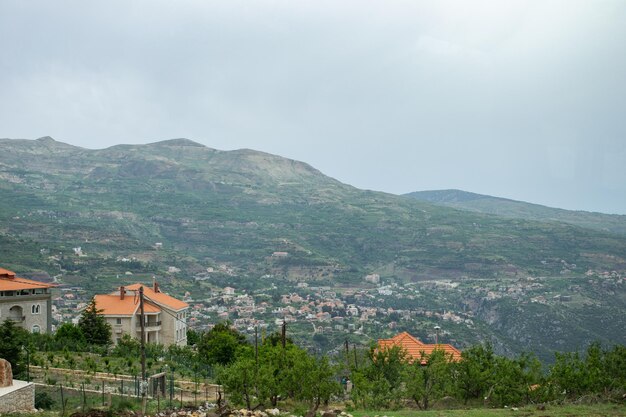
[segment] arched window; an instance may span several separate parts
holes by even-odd
[[[31,313],[34,314],[40,314],[41,308],[42,307],[38,304],[31,306]]]
[[[37,334],[41,332],[41,330],[39,325],[33,325],[32,328],[32,333],[37,333]]]

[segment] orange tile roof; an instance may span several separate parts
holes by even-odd
[[[436,350],[442,350],[451,357],[451,360],[458,361],[461,359],[461,352],[450,344],[425,344],[418,339],[406,332],[403,332],[390,339],[378,339],[378,345],[380,349],[387,349],[396,346],[400,346],[407,354],[409,361],[411,362],[416,359],[419,359],[424,365],[426,361],[422,359],[422,352],[427,356]]]
[[[131,295],[127,294],[123,300],[121,300],[119,294],[115,295],[97,295],[94,297],[97,310],[101,310],[101,314],[106,315],[133,315],[139,312],[139,299]],[[159,307],[148,302],[144,302],[144,313],[158,313],[162,311]]]
[[[0,268],[0,291],[14,291],[19,290],[34,289],[51,288],[57,286],[53,284],[16,277],[15,273],[6,269]]]
[[[425,345],[421,341],[407,332],[406,331],[398,334],[391,339],[392,340],[396,343],[402,343],[405,341],[416,344],[417,345]]]
[[[13,271],[5,270],[7,269],[0,268],[0,276],[5,276],[9,278],[13,278],[15,277],[15,273]]]
[[[144,297],[152,301],[157,304],[164,306],[175,311],[178,311],[190,307],[187,303],[177,299],[159,291],[160,292],[155,292],[152,288],[143,284],[137,283],[125,287],[126,290],[131,291],[138,291],[140,287],[144,287]]]

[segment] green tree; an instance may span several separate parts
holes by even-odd
[[[321,404],[329,401],[332,396],[341,392],[341,388],[335,377],[336,375],[336,369],[331,365],[326,357],[318,358],[311,355],[305,354],[303,358],[296,363],[292,373],[293,375],[298,377],[299,380],[296,398],[307,403],[309,407],[305,417],[314,417]]]
[[[443,350],[438,349],[427,355],[422,351],[420,360],[415,360],[407,367],[405,375],[406,392],[408,396],[414,400],[416,404],[420,409],[427,410],[431,405],[435,401],[450,393],[452,385],[452,375],[451,356],[446,354]]]
[[[280,343],[273,344],[265,342],[259,350],[259,364],[258,368],[259,384],[257,387],[258,396],[269,401],[272,406],[276,406],[279,398],[287,395],[287,390],[294,387],[289,387],[291,364],[295,360],[294,345],[286,345],[285,350]]]
[[[239,404],[244,403],[248,410],[252,409],[251,402],[257,391],[257,376],[254,359],[246,355],[239,358],[228,366],[219,368],[217,380],[231,396],[231,401]],[[263,399],[259,397],[259,401],[262,403]]]
[[[80,327],[71,323],[63,323],[57,329],[54,336],[54,340],[58,346],[62,346],[73,351],[81,351],[85,346],[87,342],[85,336]]]
[[[469,399],[483,398],[494,384],[495,358],[492,347],[489,343],[485,345],[476,345],[462,352],[462,360],[454,364],[457,388],[466,405]]]
[[[100,314],[101,310],[98,310],[95,303],[95,299],[92,299],[90,303],[83,312],[79,320],[78,326],[83,334],[87,343],[100,346],[107,346],[111,344],[111,327],[107,322],[105,318]]]
[[[494,383],[490,398],[492,402],[499,406],[510,405],[517,405],[528,403],[530,399],[530,395],[532,391],[531,386],[543,384],[541,368],[541,363],[532,355],[523,353],[520,357],[513,359],[502,357],[497,357],[495,362]]]
[[[281,332],[274,332],[269,335],[263,340],[263,344],[266,345],[268,344],[274,346],[282,346],[282,336]],[[288,345],[293,344],[293,340],[288,336],[286,336],[285,340],[285,344]]]
[[[550,370],[550,380],[557,385],[568,397],[573,398],[580,396],[588,391],[588,378],[585,363],[580,357],[579,352],[573,352],[561,353],[555,352],[555,362]]]
[[[136,339],[125,333],[118,341],[111,353],[113,356],[125,358],[132,357],[136,358],[140,356],[140,342]]]
[[[335,378],[335,371],[326,358],[317,358],[309,354],[303,349],[292,343],[283,348],[281,344],[266,343],[259,348],[258,361],[251,346],[245,346],[241,348],[233,362],[220,368],[218,372],[218,382],[222,384],[230,395],[232,401],[239,404],[243,404],[249,409],[255,408],[260,405],[269,405],[276,406],[279,398],[289,398],[293,400],[305,402],[309,408],[309,415],[314,415],[321,403],[329,400],[332,395],[338,392],[340,388]]]
[[[20,375],[25,370],[25,366],[22,349],[26,342],[28,337],[27,331],[14,325],[13,321],[6,319],[0,326],[0,358],[5,359],[11,363],[12,371],[14,375]]]
[[[626,391],[626,347],[617,345],[611,350],[603,350],[599,343],[593,343],[587,349],[583,357],[578,352],[568,353],[555,353],[556,361],[550,369],[549,380],[565,392],[567,397],[574,398],[587,394],[601,394],[605,396],[610,396],[612,391]]]
[[[620,345],[616,345],[611,350],[604,352],[604,370],[607,380],[607,389],[611,391],[617,391],[622,393],[626,392],[626,346]]]
[[[201,333],[196,331],[192,329],[188,329],[187,332],[187,345],[192,346],[197,345],[201,338]]]
[[[242,346],[246,345],[246,341],[245,337],[230,327],[228,323],[218,323],[210,331],[203,334],[197,346],[199,355],[203,360],[212,365],[216,364],[223,365],[227,365],[234,361],[238,351]]]
[[[407,364],[406,353],[402,348],[396,346],[386,349],[379,349],[371,347],[365,363],[360,366],[358,370],[353,369],[351,374],[353,385],[353,389],[351,393],[352,400],[361,407],[369,409],[392,408],[398,407],[404,398],[403,383],[404,370]]]

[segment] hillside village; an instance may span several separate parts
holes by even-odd
[[[286,283],[268,274],[258,279],[264,284],[253,288],[211,285],[211,281],[218,278],[203,274],[193,278],[197,290],[172,295],[153,275],[151,284],[126,282],[106,293],[92,294],[94,288],[65,285],[62,276],[57,276],[54,283],[44,283],[20,277],[7,269],[0,269],[0,315],[8,317],[2,328],[5,333],[15,326],[36,334],[59,330],[53,335],[31,335],[43,343],[41,352],[33,345],[26,349],[26,383],[30,393],[21,409],[31,409],[34,391],[30,376],[53,392],[58,379],[75,389],[72,378],[80,377],[82,389],[97,394],[140,396],[139,369],[136,362],[141,334],[148,343],[147,379],[152,402],[162,395],[171,403],[177,395],[195,404],[201,391],[208,402],[210,389],[214,399],[219,402],[222,388],[250,410],[254,404],[237,398],[247,387],[228,377],[241,378],[255,370],[254,348],[265,352],[256,359],[282,370],[284,366],[270,358],[295,354],[289,372],[301,373],[299,361],[308,362],[330,387],[327,396],[335,395],[357,401],[364,383],[363,376],[375,371],[378,362],[416,368],[400,375],[413,385],[412,372],[428,375],[438,369],[457,385],[458,369],[473,379],[472,371],[463,364],[484,356],[505,368],[519,367],[520,378],[507,384],[518,385],[518,397],[498,395],[492,400],[501,407],[507,402],[528,403],[531,395],[555,398],[556,393],[532,392],[542,377],[534,371],[541,368],[540,352],[534,357],[507,352],[507,356],[494,357],[491,344],[470,336],[484,334],[485,328],[507,325],[506,307],[511,307],[514,316],[521,311],[531,320],[549,320],[552,326],[566,326],[566,322],[547,314],[548,308],[564,311],[569,308],[602,306],[598,299],[587,296],[593,293],[608,297],[621,297],[626,279],[619,272],[589,271],[581,277],[555,278],[533,277],[505,280],[437,280],[400,284],[374,273],[363,276],[361,287],[333,287],[308,283],[304,281]],[[110,330],[98,353],[87,351],[94,348],[77,342],[79,351],[67,349],[68,330],[84,328],[88,316],[102,318]],[[241,348],[233,351],[226,362],[214,362],[207,345],[213,337],[230,339]],[[455,388],[440,388],[435,398],[425,393],[411,397],[420,408],[427,407],[430,400],[449,394],[459,395]],[[557,363],[550,367],[550,377],[558,381],[560,368],[571,356],[556,357]],[[598,352],[613,361],[624,347],[618,346]],[[535,336],[522,329],[514,329],[522,345]],[[592,366],[592,357],[600,345],[590,345],[584,366]],[[391,397],[398,382],[392,379],[387,382]],[[607,361],[613,379],[622,377]],[[610,327],[611,317],[607,314],[599,320]],[[179,274],[183,271],[168,268],[168,274]],[[400,399],[411,392],[399,390]],[[378,407],[391,407],[387,402],[380,402]],[[236,376],[241,367],[247,368],[242,375]],[[199,390],[199,376],[205,381]],[[335,364],[328,369],[329,357]],[[49,350],[51,341],[57,352]],[[234,269],[225,275],[235,276]],[[486,387],[481,392],[491,395]]]
[[[478,341],[475,333],[485,325],[497,325],[497,308],[489,309],[507,300],[522,308],[534,305],[559,308],[575,305],[594,306],[600,302],[582,295],[581,287],[611,295],[625,287],[626,277],[616,271],[588,272],[583,277],[557,281],[553,278],[529,277],[504,281],[462,281],[438,280],[404,284],[386,281],[377,274],[364,276],[361,288],[347,287],[316,286],[303,281],[294,283],[267,276],[260,278],[263,288],[251,290],[229,286],[221,287],[210,285],[211,278],[206,275],[195,276],[196,290],[174,295],[189,305],[186,326],[197,331],[207,331],[219,322],[230,322],[239,332],[252,336],[256,330],[268,334],[278,330],[284,321],[296,337],[302,336],[301,341],[324,351],[338,350],[346,337],[360,346],[365,346],[373,340],[403,330],[411,330],[425,340],[435,341],[434,326],[440,325],[442,339],[461,346],[467,346]],[[60,285],[52,303],[52,323],[77,322],[78,312],[85,308],[93,295],[83,287]]]

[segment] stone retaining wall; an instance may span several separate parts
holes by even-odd
[[[14,383],[12,387],[3,388],[0,392],[0,413],[7,413],[23,411],[27,411],[29,412],[34,410],[35,394],[35,385],[31,383],[27,383],[23,381],[14,380]]]

